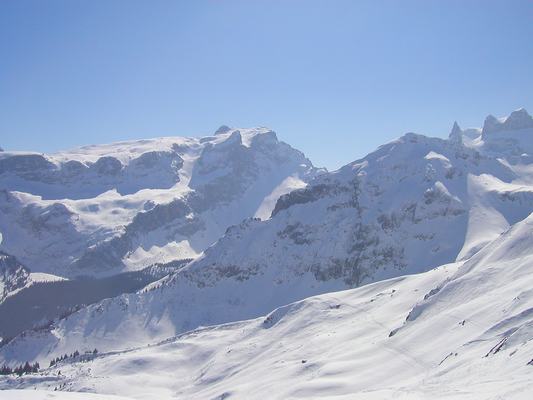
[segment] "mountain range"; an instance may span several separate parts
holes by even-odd
[[[4,337],[0,349],[0,363],[15,365],[28,361],[46,365],[65,354],[81,353],[43,371],[38,377],[0,378],[1,389],[31,388],[112,394],[137,398],[285,398],[337,396],[341,398],[498,398],[527,398],[533,367],[533,294],[531,290],[533,186],[533,118],[522,108],[503,118],[487,117],[482,128],[461,129],[455,122],[447,140],[408,133],[332,173],[314,166],[302,153],[280,141],[269,128],[237,129],[224,126],[207,138],[163,138],[86,147],[50,155],[4,151],[0,153],[0,229],[2,233],[0,319]],[[72,292],[68,301],[43,305],[43,299]]]

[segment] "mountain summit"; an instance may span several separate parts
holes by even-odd
[[[488,116],[485,120],[482,132],[484,136],[495,132],[508,131],[512,131],[526,129],[533,129],[533,118],[529,114],[524,108],[521,108],[513,112],[506,118],[498,119],[491,115]]]

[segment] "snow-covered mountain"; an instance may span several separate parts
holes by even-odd
[[[199,138],[171,137],[84,147],[51,155],[8,151],[0,153],[0,231],[3,235],[1,249],[15,256],[32,271],[50,273],[66,277],[108,275],[126,271],[138,270],[153,264],[197,257],[229,227],[248,217],[268,218],[278,196],[301,186],[319,172],[302,153],[279,141],[274,132],[265,128],[239,129],[221,127],[214,136]]]
[[[483,128],[463,130],[455,123],[448,141],[409,133],[337,171],[318,175],[305,187],[281,196],[272,209],[271,219],[249,219],[228,229],[224,235],[198,258],[172,275],[149,285],[140,292],[106,300],[83,309],[45,330],[24,334],[0,349],[0,358],[8,361],[47,360],[61,354],[98,348],[104,351],[118,350],[154,342],[198,327],[258,317],[277,307],[314,295],[358,286],[399,276],[427,271],[439,265],[468,260],[533,211],[533,121],[523,109],[503,119],[488,117]],[[231,144],[233,133],[222,143]]]
[[[28,394],[42,399],[46,390],[81,391],[108,395],[117,394],[133,399],[184,398],[188,399],[311,398],[364,399],[529,399],[531,395],[531,377],[533,363],[533,213],[525,219],[515,224],[467,260],[441,266],[428,272],[386,280],[355,289],[321,295],[283,306],[256,319],[197,329],[151,346],[95,356],[85,355],[62,362],[37,376],[0,379],[0,388],[28,389]],[[14,399],[23,392],[6,392],[7,399]],[[71,394],[57,394],[57,399],[69,399]]]

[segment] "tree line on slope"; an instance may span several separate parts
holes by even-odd
[[[50,363],[49,367],[53,367],[54,366],[60,362],[71,358],[75,358],[80,356],[80,353],[77,349],[75,352],[70,354],[71,355],[64,354],[64,355],[60,357],[56,357],[56,358],[51,360]],[[98,350],[96,348],[92,351],[87,351],[83,354],[85,355],[94,355],[98,354]]]
[[[37,362],[33,364],[26,362],[25,364],[21,364],[21,365],[14,368],[12,368],[6,365],[3,365],[0,369],[0,375],[8,375],[15,374],[19,376],[23,375],[24,374],[35,373],[39,371],[40,367],[39,363]]]
[[[40,366],[38,362],[31,364],[27,361],[25,363],[13,368],[5,364],[0,367],[0,375],[10,375],[14,374],[20,376],[24,374],[36,373],[40,371]],[[76,358],[80,356],[80,352],[77,350],[69,355],[65,354],[62,356],[51,360],[49,367],[52,367],[62,361],[73,358]],[[96,348],[92,351],[86,351],[84,356],[93,356],[98,354],[98,350]]]

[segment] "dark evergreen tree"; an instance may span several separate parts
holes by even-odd
[[[40,367],[39,363],[37,362],[32,365],[32,371],[30,372],[37,373],[39,371]]]
[[[32,371],[32,367],[29,363],[29,362],[26,361],[26,362],[22,368],[24,374],[25,373],[31,373]]]
[[[0,375],[9,375],[13,373],[13,369],[6,365],[3,365],[0,369]]]

